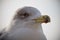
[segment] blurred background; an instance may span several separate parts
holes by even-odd
[[[12,18],[15,13],[16,10],[22,7],[27,6],[31,6],[36,8],[40,11],[42,15],[49,15],[51,19],[51,22],[46,24],[42,24],[43,29],[44,33],[46,36],[48,40],[60,40],[59,37],[60,39],[60,33],[59,35],[60,31],[60,24],[59,26],[60,22],[60,18],[59,20],[60,14],[60,0],[0,0],[0,32],[3,28],[8,27],[9,27],[10,21],[11,23]]]

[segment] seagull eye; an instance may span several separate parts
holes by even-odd
[[[22,13],[21,15],[20,13],[20,18],[23,19],[27,18],[28,16],[29,18],[29,14],[27,13]]]
[[[27,13],[22,14],[25,16],[23,17],[28,17],[30,15]]]

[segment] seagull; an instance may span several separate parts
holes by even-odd
[[[17,10],[15,15],[14,16],[10,25],[10,27],[8,31],[1,31],[0,34],[0,40],[47,40],[46,35],[45,37],[42,27],[41,23],[42,25],[42,23],[46,23],[50,22],[50,17],[47,15],[41,15],[40,11],[36,8],[27,6],[20,8]],[[5,30],[5,29],[4,28],[4,30]]]

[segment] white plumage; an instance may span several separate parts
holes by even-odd
[[[36,8],[33,8],[33,7],[24,7],[20,9],[16,12],[16,15],[14,17],[12,21],[9,29],[7,33],[4,37],[2,37],[3,40],[46,40],[46,38],[43,32],[42,28],[41,23],[36,23],[32,19],[34,19],[37,18],[41,16],[41,13]],[[23,15],[25,15],[24,17]],[[25,13],[25,14],[24,14]],[[27,13],[27,14],[26,13]],[[3,34],[4,34],[4,33]]]

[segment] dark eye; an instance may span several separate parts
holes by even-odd
[[[25,16],[23,17],[28,17],[30,15],[27,13],[22,14]]]
[[[30,16],[29,15],[28,13],[23,13],[19,14],[21,16],[18,16],[22,19],[24,19]]]
[[[15,15],[14,19],[17,19],[15,18],[20,19],[24,19],[29,17],[30,15],[31,14],[24,12],[26,13],[20,12],[19,12]]]

